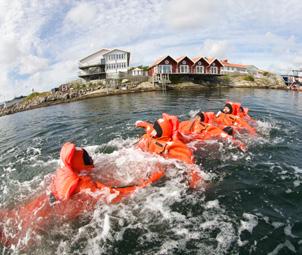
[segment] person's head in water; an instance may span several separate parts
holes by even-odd
[[[199,118],[200,120],[200,122],[204,122],[205,120],[205,114],[201,111],[200,111],[196,113],[195,118]]]
[[[63,146],[61,150],[60,157],[65,166],[70,167],[74,172],[86,171],[90,170],[94,168],[94,164],[92,158],[84,148],[80,148],[76,147],[73,143],[68,142],[63,145]]]
[[[223,127],[223,131],[229,135],[232,136],[234,133],[234,131],[232,127],[230,126],[228,126],[224,128]]]
[[[232,114],[233,110],[232,105],[228,103],[224,106],[224,107],[222,111],[223,113],[228,114]]]
[[[169,120],[164,118],[163,118],[156,120],[153,125],[154,130],[152,131],[151,135],[155,138],[167,137],[171,137],[173,132],[172,127],[172,126]]]
[[[248,108],[243,108],[245,107],[240,106],[239,110],[239,114],[241,117],[245,117],[248,113]]]
[[[195,116],[194,118],[199,118],[200,120],[200,122],[206,123],[210,123],[213,118],[214,114],[215,113],[209,112],[205,112],[199,111]]]

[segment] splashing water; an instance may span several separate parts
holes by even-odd
[[[212,90],[204,92],[187,92],[151,93],[119,96],[95,99],[30,111],[0,118],[0,134],[1,208],[13,207],[43,190],[49,185],[50,177],[59,164],[59,148],[66,141],[76,142],[78,146],[84,146],[92,156],[96,166],[95,177],[109,183],[114,181],[116,185],[125,185],[134,184],[155,170],[158,161],[168,167],[167,175],[157,183],[139,190],[118,204],[108,205],[99,200],[95,210],[82,216],[75,221],[52,226],[47,232],[39,235],[40,244],[31,248],[29,254],[290,254],[301,253],[302,235],[301,229],[302,223],[301,218],[302,164],[300,155],[302,147],[301,131],[302,115],[300,94],[296,95],[282,91],[272,91],[242,89]],[[248,137],[243,138],[248,145],[248,153],[242,153],[231,145],[219,142],[210,142],[206,144],[192,144],[197,150],[197,160],[205,173],[206,185],[196,191],[188,189],[185,176],[186,166],[138,151],[133,145],[142,132],[134,128],[135,120],[140,119],[153,121],[164,112],[178,115],[185,119],[196,113],[197,109],[205,111],[216,111],[221,108],[226,99],[242,101],[244,105],[250,108],[250,113],[257,121],[257,130],[258,136],[252,139]],[[16,246],[9,250],[2,246],[2,254],[21,254],[20,247]],[[280,105],[285,105],[284,109],[279,109]]]

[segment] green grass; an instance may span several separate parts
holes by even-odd
[[[267,76],[267,77],[271,75],[270,72],[264,71],[263,74],[263,76]]]
[[[252,82],[255,81],[254,77],[250,75],[246,75],[244,76],[243,76],[242,80],[243,78],[243,80]]]
[[[36,92],[35,92],[31,93],[31,94],[24,98],[22,102],[27,102],[31,101],[36,98],[39,97],[44,97],[49,95],[51,93],[49,92],[40,92],[42,93]]]
[[[231,77],[228,75],[224,75],[221,77],[222,81],[223,81],[227,83],[231,82]]]

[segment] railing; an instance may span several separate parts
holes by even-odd
[[[92,66],[90,67],[96,66],[105,65],[105,60],[101,59],[99,62],[92,64],[83,63],[79,62],[79,68],[88,67]]]
[[[154,82],[161,83],[170,83],[169,74],[167,73],[163,74],[165,73],[158,73],[160,74],[156,74],[153,78],[154,78]]]
[[[87,76],[101,74],[105,74],[105,70],[101,69],[96,69],[98,70],[87,70],[85,71],[81,70],[78,72],[78,76]]]

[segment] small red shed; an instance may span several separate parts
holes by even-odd
[[[177,73],[192,73],[192,67],[194,63],[189,57],[185,56],[181,56],[181,57],[176,58],[177,66]]]
[[[160,58],[153,63],[149,68],[148,71],[148,75],[151,76],[152,76],[159,73],[176,73],[177,68],[177,64],[176,60],[169,56],[165,56],[165,57]]]
[[[221,72],[223,65],[219,60],[215,58],[214,58],[209,57],[205,58],[209,64],[208,65],[206,69],[206,73],[211,74],[221,74]]]
[[[199,74],[205,74],[206,72],[206,70],[209,64],[205,58],[206,57],[200,56],[196,56],[198,57],[194,57],[193,60],[194,63],[192,67],[192,73]]]

